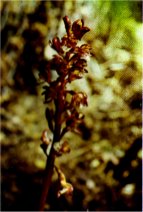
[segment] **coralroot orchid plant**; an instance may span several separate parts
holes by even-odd
[[[84,116],[80,110],[81,106],[87,106],[87,95],[83,92],[77,92],[73,90],[70,90],[66,87],[73,81],[82,78],[84,74],[88,72],[86,69],[87,65],[87,58],[90,54],[90,46],[87,44],[78,45],[79,40],[90,30],[89,28],[84,26],[84,20],[77,20],[72,24],[67,15],[63,19],[65,25],[66,33],[60,40],[58,37],[54,37],[50,43],[52,48],[58,53],[53,55],[52,59],[47,62],[46,69],[39,73],[40,79],[44,80],[46,84],[43,88],[44,89],[43,94],[45,98],[45,103],[49,105],[46,109],[46,117],[48,124],[49,129],[44,130],[41,138],[42,142],[41,146],[43,150],[47,157],[47,161],[46,165],[44,182],[43,183],[43,187],[40,204],[40,211],[43,211],[51,182],[52,175],[54,168],[57,173],[61,189],[58,192],[57,196],[59,197],[63,194],[67,193],[68,194],[72,193],[74,187],[69,183],[67,182],[64,174],[55,164],[55,157],[63,155],[61,154],[70,152],[70,147],[68,142],[63,140],[63,136],[70,131],[78,132],[78,124],[83,121]],[[52,75],[53,71],[57,73],[57,78],[52,81]],[[49,131],[51,131],[53,135],[52,140],[49,136]]]

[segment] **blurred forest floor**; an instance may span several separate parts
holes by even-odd
[[[56,35],[61,36],[65,32],[62,19],[66,14],[73,20],[83,17],[86,26],[90,27],[91,31],[84,37],[84,41],[90,44],[92,48],[91,57],[88,66],[89,72],[85,78],[72,85],[76,90],[83,90],[88,94],[89,106],[84,109],[85,116],[84,123],[80,125],[81,136],[70,133],[66,135],[71,147],[71,152],[57,159],[57,163],[66,175],[67,179],[74,187],[73,196],[62,196],[59,200],[56,196],[57,188],[57,175],[53,175],[53,182],[47,202],[46,209],[56,211],[79,211],[83,210],[94,211],[141,211],[142,197],[142,140],[141,136],[142,126],[142,88],[141,84],[142,78],[142,67],[141,60],[143,26],[141,22],[141,1],[37,1],[0,1],[1,19],[1,130],[0,134],[1,144],[1,167],[2,211],[36,211],[38,206],[46,158],[40,147],[40,139],[42,131],[47,127],[45,116],[45,106],[41,95],[42,85],[38,83],[38,70],[45,68],[43,61],[51,57],[52,53],[49,47],[49,40]]]

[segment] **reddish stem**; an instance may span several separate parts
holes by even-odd
[[[59,141],[60,137],[61,126],[60,122],[61,114],[61,108],[59,107],[61,102],[61,100],[59,97],[59,101],[55,101],[56,108],[55,115],[55,123],[54,136],[52,145],[50,153],[48,157],[47,158],[46,166],[45,170],[45,174],[43,184],[42,192],[40,202],[39,211],[43,211],[45,206],[46,201],[50,186],[52,178],[54,166],[55,158],[56,157],[55,152],[53,147],[54,143]]]
[[[47,159],[45,171],[45,175],[44,178],[42,191],[41,198],[40,202],[39,211],[44,211],[44,209],[46,201],[50,186],[52,178],[54,165],[55,158],[55,154],[53,148],[52,148],[50,152],[50,154]]]

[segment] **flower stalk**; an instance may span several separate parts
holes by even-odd
[[[54,168],[56,170],[61,188],[57,195],[59,197],[64,194],[70,194],[73,190],[72,185],[66,182],[65,174],[55,165],[55,158],[62,155],[63,153],[67,153],[71,150],[67,141],[62,141],[63,137],[67,132],[71,131],[78,132],[78,124],[83,121],[84,116],[80,110],[80,106],[87,106],[87,95],[83,92],[76,92],[67,88],[67,85],[73,81],[82,78],[84,74],[88,72],[86,69],[87,65],[86,56],[90,54],[90,46],[87,44],[78,45],[78,41],[82,38],[85,33],[89,31],[89,28],[84,26],[84,20],[78,20],[72,23],[67,15],[63,19],[65,25],[66,33],[60,40],[57,36],[51,42],[51,47],[57,52],[52,59],[46,62],[46,69],[40,70],[39,77],[47,84],[43,88],[43,94],[45,98],[45,102],[48,106],[46,109],[46,118],[50,129],[44,131],[41,138],[42,142],[41,146],[43,150],[47,157],[45,172],[39,210],[42,211],[44,210],[46,200],[50,186],[52,178]],[[55,72],[58,74],[56,80],[52,80],[52,74]],[[49,130],[53,133],[53,141],[49,136]]]

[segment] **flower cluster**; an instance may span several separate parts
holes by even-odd
[[[51,47],[57,52],[51,60],[47,61],[46,69],[44,72],[40,72],[40,77],[48,84],[43,87],[43,94],[45,97],[45,103],[49,103],[53,101],[55,103],[55,107],[60,113],[59,123],[58,123],[61,127],[59,134],[60,140],[62,135],[69,130],[73,130],[73,127],[76,126],[76,122],[82,120],[83,117],[80,112],[79,114],[78,107],[87,106],[87,98],[86,94],[82,92],[78,92],[67,90],[67,84],[77,79],[82,78],[84,73],[87,73],[86,66],[87,68],[87,62],[85,56],[90,54],[90,46],[87,44],[83,44],[80,46],[77,45],[79,41],[85,33],[89,31],[89,28],[84,26],[83,20],[78,20],[72,23],[67,16],[63,18],[67,34],[63,36],[61,40],[57,37],[53,38],[51,43]],[[51,110],[52,109],[47,108],[46,113],[46,117],[48,121],[49,127],[53,132],[55,128],[54,123],[56,118],[55,115],[55,111]],[[56,71],[57,75],[58,75],[57,79],[52,81],[51,73]],[[66,126],[66,129],[61,129],[65,122]]]
[[[85,33],[89,31],[89,28],[84,26],[83,20],[78,20],[72,23],[66,15],[63,19],[65,24],[66,34],[61,39],[56,37],[50,42],[51,46],[57,53],[53,56],[51,60],[47,61],[45,66],[46,68],[39,73],[41,79],[43,79],[46,84],[43,88],[44,89],[43,94],[45,98],[45,103],[48,103],[49,105],[46,109],[46,117],[48,124],[49,128],[53,134],[53,141],[51,142],[47,137],[47,131],[43,131],[42,140],[43,144],[42,147],[45,153],[46,151],[47,153],[46,146],[47,145],[49,151],[49,146],[50,144],[50,149],[54,149],[55,155],[59,156],[63,153],[69,152],[70,148],[67,141],[60,143],[61,138],[69,131],[78,132],[77,127],[79,123],[83,120],[84,116],[80,110],[82,106],[87,106],[87,95],[83,92],[76,92],[67,88],[67,85],[73,81],[82,78],[84,74],[88,72],[86,68],[87,66],[86,56],[90,54],[90,46],[87,44],[78,45],[78,41],[82,38]],[[67,183],[63,174],[59,169],[56,169],[63,189],[60,191],[59,196],[62,194],[73,190],[71,185]],[[52,76],[55,71],[57,75],[57,78],[53,80]],[[51,107],[50,103],[54,104],[54,107]],[[59,142],[60,146],[57,146],[57,142]],[[58,147],[55,150],[54,147],[56,146]]]

